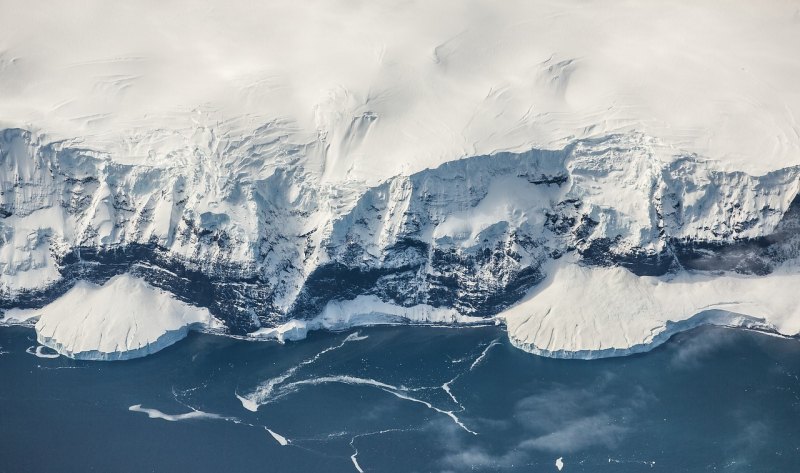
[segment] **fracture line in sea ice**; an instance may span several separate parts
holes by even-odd
[[[167,414],[157,409],[143,408],[140,404],[129,406],[129,411],[145,413],[152,419],[161,419],[172,422],[194,419],[205,419],[228,420],[235,420],[230,418],[219,415],[198,410],[193,410],[187,413],[179,414]]]
[[[320,357],[327,353],[340,348],[350,342],[363,340],[368,338],[368,336],[361,336],[359,332],[355,332],[350,334],[339,344],[324,349],[312,357],[301,362],[285,371],[280,375],[267,380],[259,385],[253,392],[245,396],[234,393],[244,408],[255,413],[260,406],[275,399],[271,396],[275,388],[294,375],[298,369],[316,362]]]
[[[456,414],[465,410],[464,406],[460,403],[449,387],[461,374],[440,386],[455,404],[459,407],[458,411],[441,409],[429,402],[409,395],[408,392],[418,390],[423,388],[418,389],[394,386],[376,380],[343,375],[319,377],[290,382],[285,382],[296,373],[299,368],[313,363],[326,353],[340,348],[350,341],[367,339],[356,332],[347,336],[340,344],[329,347],[321,351],[312,357],[285,371],[280,375],[262,382],[251,394],[241,395],[236,391],[235,395],[244,408],[252,412],[256,412],[260,406],[274,401],[297,391],[303,387],[331,383],[338,383],[359,386],[368,386],[380,389],[400,399],[421,404],[434,411],[447,416],[464,431],[474,435],[479,435],[466,426]],[[483,360],[492,346],[499,344],[498,338],[487,346],[471,365],[469,372]]]
[[[234,417],[227,417],[212,413],[201,411],[188,406],[191,412],[180,414],[167,414],[157,409],[143,408],[140,404],[129,406],[129,411],[146,413],[150,419],[161,419],[172,422],[197,419],[215,420],[219,420],[231,422],[235,424],[241,424],[253,427],[257,426],[244,422]],[[282,446],[286,446],[290,444],[290,440],[267,427],[263,426],[266,432],[270,434],[275,441]]]
[[[357,456],[358,452],[357,450],[350,457],[352,462],[356,469],[359,473],[364,473],[364,471],[360,466],[357,460]]]
[[[651,468],[655,467],[656,461],[636,460],[627,460],[608,458],[608,463],[624,464],[628,463],[629,464],[640,464],[649,466]]]
[[[26,353],[42,358],[51,359],[57,358],[61,355],[57,353],[44,353],[43,351],[46,347],[40,345],[38,346],[32,346],[26,349]]]
[[[354,453],[350,457],[351,460],[354,466],[359,473],[364,473],[364,471],[358,462],[357,458],[358,454],[358,450],[355,446],[355,443],[358,438],[377,435],[380,435],[392,432],[404,432],[415,431],[419,429],[401,429],[393,428],[379,431],[364,433],[353,436],[350,441],[350,445]]]
[[[492,347],[496,345],[500,345],[499,338],[492,341],[483,351],[473,362],[468,370],[470,371],[474,370],[485,358]]]
[[[301,387],[307,385],[316,385],[332,383],[338,383],[357,386],[368,386],[380,389],[401,399],[421,404],[432,410],[450,417],[457,425],[467,432],[477,436],[477,432],[471,430],[456,416],[454,412],[441,409],[426,401],[416,398],[404,393],[406,391],[401,388],[371,379],[362,378],[344,375],[337,376],[328,376],[297,381],[281,386],[277,396],[280,397],[296,391]]]
[[[478,435],[478,433],[470,429],[457,417],[453,411],[449,411],[438,408],[426,401],[408,396],[396,391],[385,389],[383,390],[392,394],[401,399],[419,403],[435,411],[448,416],[460,427],[467,432],[474,435]]]
[[[442,390],[451,398],[454,403],[458,405],[461,411],[465,410],[464,406],[461,404],[452,392],[450,388],[451,383],[452,383],[460,377],[460,373],[459,375],[449,381],[445,383],[441,386]]]
[[[453,383],[466,373],[462,372],[457,375],[442,385],[441,388],[459,408],[459,412],[465,411],[466,409],[460,402],[452,391],[451,387]],[[500,344],[499,338],[492,341],[480,354],[472,363],[468,371],[469,372],[479,365],[486,356],[489,350],[494,346]]]

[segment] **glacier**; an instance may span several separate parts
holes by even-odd
[[[791,290],[800,272],[800,130],[794,117],[800,112],[800,64],[790,45],[798,44],[797,13],[788,3],[759,8],[740,0],[724,8],[663,2],[614,6],[576,2],[440,2],[391,8],[380,1],[358,9],[277,1],[245,8],[212,2],[202,11],[182,4],[126,6],[126,13],[109,15],[98,0],[75,7],[12,3],[14,14],[0,18],[0,244],[0,323],[35,323],[39,342],[71,357],[118,359],[147,355],[178,340],[194,329],[255,339],[298,340],[310,330],[377,324],[505,325],[515,346],[546,356],[590,358],[626,354],[653,347],[678,331],[702,324],[737,326],[794,337],[800,330]],[[286,29],[291,20],[309,29]],[[130,35],[131,27],[154,35]],[[350,34],[335,26],[348,21]]]
[[[408,176],[398,176],[361,191],[348,207],[331,213],[313,181],[286,179],[286,170],[276,169],[262,181],[247,173],[231,188],[232,194],[215,206],[236,209],[214,213],[205,211],[203,176],[191,182],[179,170],[114,165],[110,158],[60,144],[41,144],[29,131],[6,130],[0,151],[4,168],[17,179],[3,181],[3,228],[2,305],[8,311],[45,306],[37,324],[40,342],[70,356],[97,358],[141,356],[184,337],[187,327],[208,327],[218,318],[230,334],[282,340],[302,339],[309,329],[336,329],[380,323],[506,324],[515,345],[541,355],[591,357],[620,354],[655,344],[677,330],[703,323],[747,326],[794,336],[800,329],[790,297],[798,253],[798,167],[783,168],[760,176],[720,170],[718,163],[687,155],[666,163],[657,157],[646,135],[630,134],[578,141],[560,150],[538,150],[466,158]],[[179,313],[178,323],[160,321],[154,314],[152,329],[162,337],[108,345],[131,330],[126,314],[132,306],[153,307],[154,294],[169,298],[162,302],[166,314]],[[107,333],[104,347],[94,347],[69,335],[66,343],[54,335],[54,327],[67,327],[68,315],[82,321],[81,333]],[[718,308],[731,316],[697,316]],[[102,315],[89,319],[71,305]],[[674,300],[688,297],[696,302],[677,306]],[[144,313],[132,317],[146,323]],[[790,301],[777,307],[774,300]]]
[[[124,273],[111,278],[101,287],[81,280],[61,297],[39,309],[28,309],[22,317],[18,310],[14,318],[25,321],[36,319],[35,326],[39,343],[71,358],[91,360],[112,360],[137,358],[156,352],[184,338],[190,329],[209,329],[218,328],[222,325],[210,315],[207,309],[194,307],[176,300],[165,293],[150,286],[142,280]]]

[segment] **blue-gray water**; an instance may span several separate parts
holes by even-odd
[[[7,326],[0,331],[0,472],[339,472],[357,472],[352,454],[361,470],[386,472],[473,471],[557,472],[555,460],[563,456],[563,472],[800,472],[800,342],[748,332],[705,327],[676,337],[648,354],[593,361],[554,360],[533,356],[512,348],[499,328],[378,327],[336,334],[315,332],[305,341],[283,345],[196,334],[155,356],[124,362],[84,362],[36,357],[33,330]],[[136,405],[175,416],[195,410],[219,416],[169,421],[128,409]],[[248,397],[261,385],[262,404],[256,413],[245,409],[237,396]],[[290,439],[284,447],[265,428]],[[452,397],[441,386],[448,383]]]

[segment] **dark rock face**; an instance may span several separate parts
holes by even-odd
[[[800,197],[796,197],[773,233],[761,237],[738,239],[731,242],[712,242],[676,240],[672,242],[674,253],[682,268],[705,271],[734,271],[741,274],[765,275],[771,273],[777,265],[796,258],[800,255]]]
[[[153,286],[168,291],[179,299],[194,305],[206,307],[216,316],[224,320],[233,333],[244,333],[257,327],[256,317],[260,316],[266,321],[269,317],[269,308],[262,302],[268,300],[267,287],[255,277],[249,276],[238,267],[219,268],[212,274],[193,268],[191,264],[174,258],[162,249],[154,245],[130,244],[103,248],[78,247],[59,258],[59,269],[62,279],[42,289],[21,292],[12,298],[4,297],[0,300],[0,308],[34,308],[43,306],[62,295],[78,281],[83,280],[101,285],[118,274],[129,273],[144,279]]]

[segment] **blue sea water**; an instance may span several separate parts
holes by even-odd
[[[647,354],[591,361],[548,359],[527,354],[511,346],[500,328],[377,327],[338,333],[313,332],[307,340],[284,345],[197,334],[151,357],[123,362],[87,362],[43,357],[53,352],[37,348],[32,328],[0,327],[0,472],[365,472],[556,472],[559,464],[564,472],[800,472],[800,342],[739,330],[704,327],[678,336]]]

